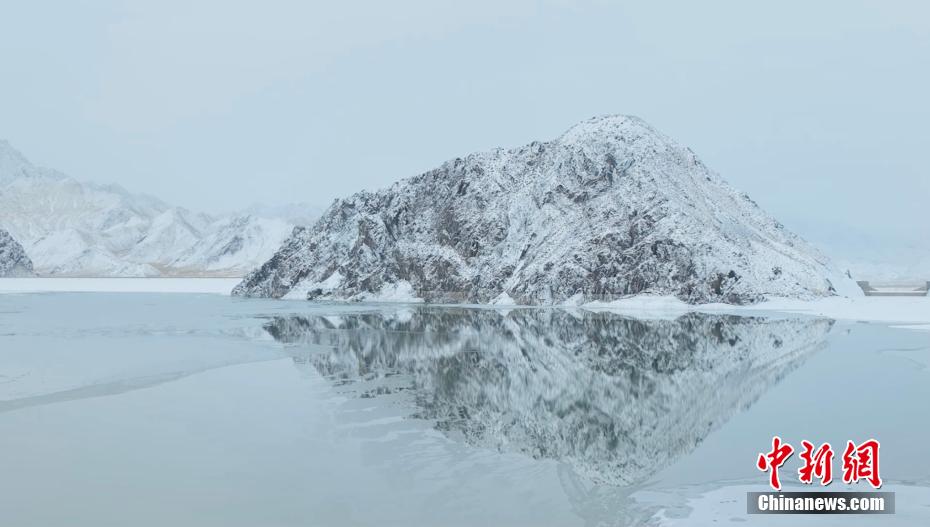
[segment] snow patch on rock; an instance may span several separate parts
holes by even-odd
[[[364,293],[358,297],[358,301],[379,302],[408,303],[419,303],[424,301],[417,296],[412,285],[404,280],[395,283],[385,284],[377,293]]]

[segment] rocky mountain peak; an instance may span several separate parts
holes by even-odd
[[[643,293],[674,295],[689,302],[755,303],[768,296],[810,298],[834,294],[838,289],[855,294],[855,285],[834,270],[822,255],[762,211],[756,204],[712,173],[690,152],[636,117],[612,116],[591,119],[575,126],[553,141],[468,155],[377,192],[361,192],[334,203],[313,227],[294,234],[275,255],[234,290],[237,295],[352,299],[411,298],[448,301],[489,302],[505,298],[532,304],[615,298]]]

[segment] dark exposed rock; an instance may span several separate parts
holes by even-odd
[[[0,277],[20,277],[33,276],[33,263],[26,254],[22,246],[15,240],[4,230],[0,229]]]

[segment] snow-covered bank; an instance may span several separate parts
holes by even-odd
[[[902,323],[930,323],[930,297],[860,297],[856,298],[838,297],[830,297],[807,302],[790,299],[775,299],[758,306],[763,309],[824,316],[836,319]]]
[[[643,295],[606,303],[600,302],[586,303],[579,307],[597,310],[609,310],[639,316],[661,317],[696,311],[705,312],[744,314],[759,312],[779,312],[819,316],[842,320],[856,320],[904,324],[930,324],[930,297],[860,297],[852,298],[835,296],[809,301],[792,299],[776,298],[751,306],[735,306],[724,304],[710,304],[690,305],[672,296],[647,296]]]
[[[610,311],[638,318],[671,319],[689,312],[724,313],[743,315],[774,312],[811,315],[841,320],[858,320],[887,323],[915,329],[930,330],[930,297],[831,297],[810,301],[778,298],[750,306],[737,306],[720,303],[692,305],[671,296],[640,295],[616,301],[579,303],[570,301],[559,306],[549,306],[578,308],[595,311]],[[228,294],[238,282],[239,278],[0,278],[0,293],[84,292]],[[367,303],[388,303],[403,304],[424,302],[407,291],[397,290],[394,295],[385,294],[369,298]],[[511,299],[500,297],[490,304],[468,306],[475,307],[523,307]]]
[[[227,295],[240,280],[239,278],[0,278],[0,294],[7,293],[72,292],[153,293],[202,293]]]

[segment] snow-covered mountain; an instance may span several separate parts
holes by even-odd
[[[279,218],[290,224],[297,226],[307,226],[311,225],[325,212],[325,208],[312,204],[304,202],[299,202],[280,205],[254,204],[239,212],[240,215],[248,215],[265,218]]]
[[[854,279],[881,282],[921,282],[930,278],[930,236],[924,237],[920,232],[900,233],[875,233],[857,232],[843,225],[832,225],[824,222],[803,226],[805,235],[828,255],[840,269],[847,270]]]
[[[294,225],[283,219],[277,218],[266,218],[249,215],[238,215],[217,220],[206,229],[199,241],[180,252],[172,264],[175,269],[195,272],[199,270],[211,273],[232,269],[239,271],[252,269],[268,258],[293,231]]]
[[[767,296],[811,298],[835,294],[861,295],[854,283],[831,266],[826,258],[705,167],[690,149],[684,148],[636,117],[613,116],[590,119],[571,128],[557,139],[508,150],[498,149],[448,161],[438,168],[376,192],[361,192],[334,203],[313,227],[298,230],[269,261],[249,275],[233,292],[247,296],[358,299],[422,298],[442,301],[548,303],[588,299],[608,299],[641,293],[671,294],[689,302],[755,303]]]
[[[131,193],[116,185],[99,185],[77,181],[56,171],[35,166],[5,141],[0,141],[0,227],[9,231],[23,246],[33,262],[37,273],[45,275],[96,276],[241,276],[267,259],[291,233],[293,226],[288,220],[245,213],[216,217],[171,206],[153,197]]]
[[[4,230],[0,229],[0,277],[14,277],[31,276],[33,273],[33,266],[32,262],[22,247],[9,233]]]

